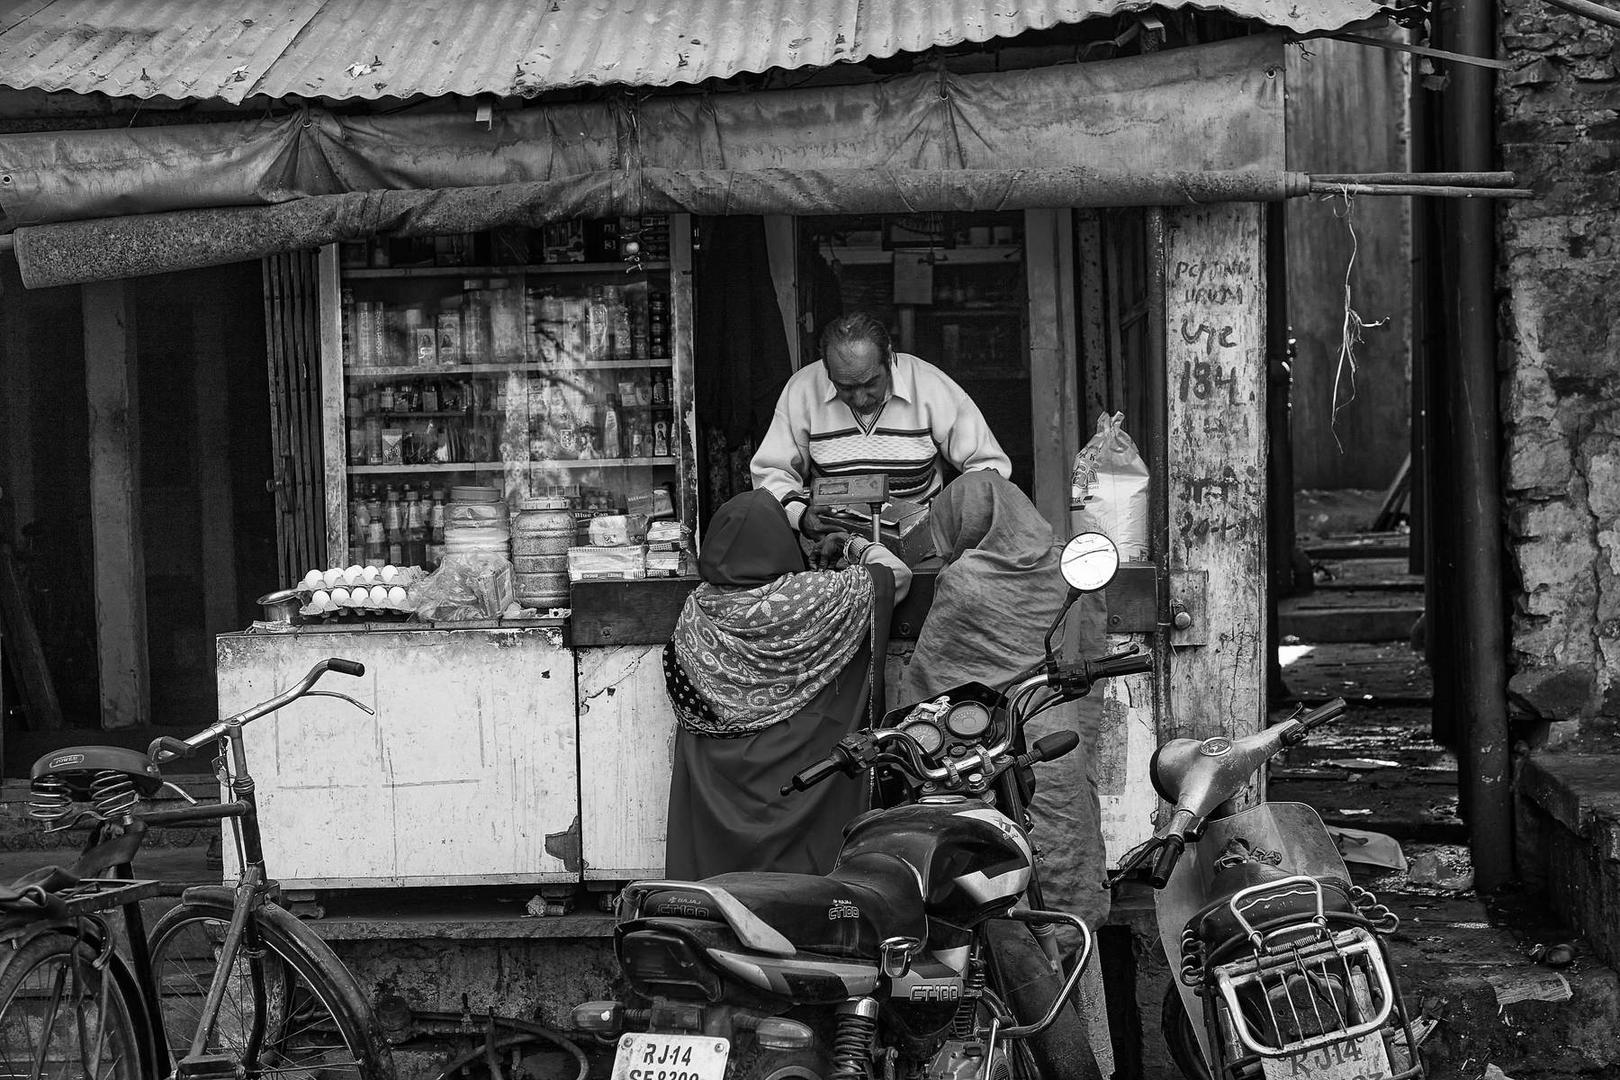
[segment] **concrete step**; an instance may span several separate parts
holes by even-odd
[[[1329,643],[1283,645],[1279,650],[1283,678],[1294,698],[1310,702],[1341,696],[1361,707],[1396,705],[1426,707],[1432,699],[1433,681],[1423,657],[1402,644],[1337,642]]]
[[[1282,600],[1278,604],[1279,631],[1285,643],[1350,643],[1403,642],[1409,640],[1415,623],[1423,613],[1422,591],[1353,588],[1323,590]]]
[[[1553,969],[1528,956],[1530,945],[1473,895],[1407,886],[1404,890],[1374,888],[1382,901],[1403,920],[1389,944],[1409,1011],[1434,1023],[1423,1048],[1431,1080],[1477,1080],[1492,1064],[1511,1080],[1592,1080],[1620,1076],[1620,1042],[1612,1034],[1620,1027],[1620,978],[1576,942],[1578,959],[1569,966]]]
[[[1620,840],[1620,751],[1568,747],[1553,751],[1538,751],[1523,763],[1516,786],[1519,813],[1518,860],[1521,875],[1548,895],[1553,910],[1591,940],[1598,954],[1610,964],[1620,966]]]
[[[1368,588],[1411,591],[1421,597],[1424,587],[1423,575],[1410,573],[1408,560],[1401,558],[1367,558],[1363,559],[1325,559],[1316,561],[1314,570],[1315,588],[1319,590],[1332,590],[1348,588]]]

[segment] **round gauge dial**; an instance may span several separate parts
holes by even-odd
[[[946,725],[953,734],[966,738],[976,737],[983,734],[989,727],[991,722],[991,712],[981,703],[969,701],[958,704],[948,712],[945,719]]]
[[[944,734],[930,722],[915,722],[910,724],[902,726],[900,730],[909,736],[926,755],[936,753],[944,744]]]

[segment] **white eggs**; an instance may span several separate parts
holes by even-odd
[[[351,586],[362,580],[363,568],[358,565],[351,565],[345,569],[343,573],[344,583]]]
[[[342,584],[343,578],[343,570],[336,568],[326,570],[323,575],[323,580],[324,584],[328,589],[334,586]]]
[[[307,586],[313,588],[321,587],[324,583],[324,576],[322,571],[312,569],[303,577],[303,583]]]
[[[394,566],[390,564],[382,567],[379,573],[379,577],[382,582],[387,583],[392,583],[398,574],[398,569]]]
[[[325,589],[316,589],[313,593],[310,600],[310,606],[319,611],[327,610],[329,606],[333,606],[330,594]]]
[[[407,594],[405,589],[401,586],[395,585],[388,589],[388,599],[392,605],[397,607],[402,606],[406,602]]]
[[[362,568],[362,576],[361,580],[369,584],[375,582],[378,577],[379,567],[368,565]]]
[[[342,587],[337,587],[330,591],[330,600],[333,607],[348,606],[351,604],[351,597],[350,590]]]
[[[388,599],[388,587],[380,584],[371,587],[369,591],[370,603],[375,606],[380,606],[386,603]]]

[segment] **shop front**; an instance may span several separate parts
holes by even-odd
[[[1079,410],[1077,371],[1058,379],[1052,352],[1030,346],[1057,336],[1041,306],[1077,284],[1027,254],[1072,242],[1051,213],[998,213],[798,217],[775,249],[762,222],[677,215],[585,221],[402,241],[376,237],[323,248],[314,260],[319,354],[321,476],[327,551],[286,568],[298,592],[296,626],[269,624],[218,639],[220,709],[266,694],[324,655],[343,655],[368,666],[358,695],[377,711],[371,720],[311,699],[250,728],[272,858],[294,890],[494,884],[534,884],[566,907],[582,884],[601,889],[661,871],[673,720],[659,657],[685,596],[696,583],[692,556],[712,505],[749,484],[745,455],[758,443],[794,351],[816,356],[813,328],[846,310],[870,310],[892,328],[896,349],[932,358],[974,398],[1011,459],[1016,483],[1050,504],[1058,531],[1067,535],[1067,459]],[[756,298],[770,306],[739,353],[782,360],[750,376],[761,410],[727,404],[703,382],[738,385],[739,374],[694,345],[737,330],[735,267],[717,275],[704,245],[785,279]],[[937,559],[920,559],[912,596],[895,615],[892,688],[928,611]],[[444,580],[486,567],[471,522],[498,522],[490,597],[449,598]],[[465,813],[475,807],[494,816],[492,829],[468,831]],[[1038,441],[1036,419],[1065,433],[1065,445]],[[402,597],[382,603],[397,565]],[[379,834],[412,838],[409,843],[376,844]]]
[[[692,578],[689,557],[714,506],[746,483],[746,465],[787,374],[816,358],[816,331],[842,310],[873,310],[901,348],[942,367],[975,398],[1013,461],[1013,476],[1063,537],[1070,532],[1069,465],[1099,413],[1123,411],[1154,473],[1148,550],[1108,597],[1107,632],[1152,644],[1159,670],[1106,688],[1094,761],[1111,856],[1148,834],[1156,803],[1143,771],[1156,743],[1177,734],[1245,733],[1264,724],[1266,207],[1310,186],[1282,166],[1282,38],[1245,24],[1228,39],[1107,60],[995,71],[866,75],[838,85],[470,107],[442,104],[361,115],[311,108],[273,119],[82,133],[70,140],[0,135],[8,171],[0,205],[20,227],[13,247],[27,285],[71,284],[263,257],[273,423],[288,480],[278,487],[281,587],[321,575],[298,597],[301,621],[218,636],[220,708],[262,699],[326,655],[363,661],[367,675],[346,687],[376,715],[309,698],[248,729],[269,859],[294,895],[503,884],[539,893],[534,912],[558,915],[635,877],[661,873],[673,729],[659,658]],[[473,599],[424,611],[418,588],[479,540],[503,544],[507,576]],[[895,622],[888,671],[903,669],[932,592],[925,567]],[[673,538],[631,543],[622,520],[676,521]],[[422,566],[396,598],[363,568]],[[429,1007],[454,1008],[458,988],[428,983]],[[470,1008],[495,1007],[496,987],[478,987]]]

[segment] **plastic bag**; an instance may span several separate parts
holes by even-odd
[[[1071,479],[1071,498],[1075,531],[1098,531],[1111,538],[1119,549],[1122,561],[1146,561],[1149,553],[1149,472],[1131,437],[1123,430],[1124,413],[1099,414],[1095,433],[1076,456]]]
[[[439,568],[410,590],[418,619],[441,621],[460,621],[500,617],[515,600],[512,565],[504,555],[476,552],[446,554]]]

